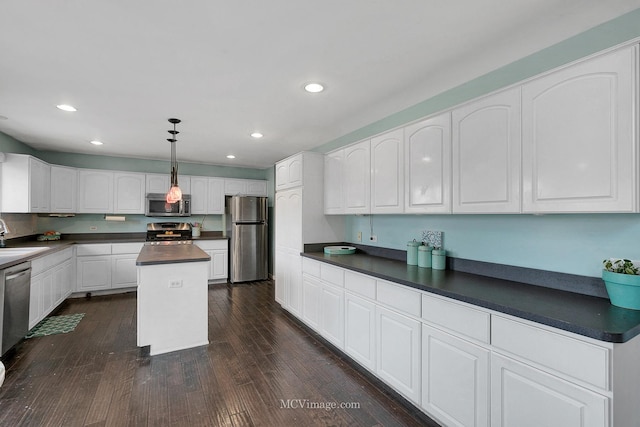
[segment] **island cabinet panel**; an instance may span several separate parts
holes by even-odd
[[[521,133],[520,87],[518,87],[476,100],[452,111],[453,159],[453,213],[520,213]]]
[[[610,403],[607,397],[558,378],[535,368],[492,352],[491,359],[491,425],[495,427],[508,427],[512,426],[525,427],[610,427]],[[625,426],[635,424],[636,419],[632,424],[618,424]]]
[[[489,426],[489,369],[490,351],[486,348],[476,345],[423,323],[422,328],[422,408],[442,421],[448,426],[471,426],[482,427]]]
[[[404,129],[398,129],[378,136],[371,139],[371,188],[370,193],[371,213],[403,213],[404,209]]]
[[[523,88],[523,212],[637,212],[637,153],[635,132],[637,119],[637,46],[631,46],[575,64],[526,83]]]
[[[404,130],[405,175],[404,184],[405,188],[404,209],[405,213],[451,213],[451,112],[442,114],[408,126]]]

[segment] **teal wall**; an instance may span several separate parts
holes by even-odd
[[[538,216],[530,215],[396,215],[346,216],[346,242],[357,243],[357,233],[361,230],[364,244],[406,250],[407,241],[421,238],[422,230],[444,231],[444,247],[455,257],[596,277],[600,276],[601,260],[608,257],[625,257],[640,260],[640,214],[559,214]],[[632,12],[445,92],[321,146],[315,151],[326,152],[449,108],[464,102],[597,52],[640,37],[640,8]],[[368,242],[371,223],[378,242]]]

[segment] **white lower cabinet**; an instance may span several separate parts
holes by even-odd
[[[376,369],[375,360],[376,340],[375,317],[375,303],[347,292],[345,292],[345,338],[344,349],[346,353],[363,366],[372,371]]]
[[[144,243],[128,243],[110,244],[79,244],[76,248],[76,292],[82,292],[99,291],[124,288],[137,286],[137,275],[136,260]]]
[[[72,261],[73,253],[73,248],[68,248],[50,255],[43,256],[32,260],[32,276],[30,284],[29,327],[30,329],[50,313],[65,299],[70,295],[74,287],[75,279],[73,272],[73,265]]]
[[[292,250],[288,249],[276,249],[276,278],[275,282],[276,288],[276,300],[281,303],[283,307],[299,318],[302,318],[302,281],[301,258],[299,254]]]
[[[194,243],[211,257],[209,268],[208,280],[211,282],[222,282],[227,280],[228,276],[228,240],[224,239],[219,240],[199,240]]]
[[[609,426],[609,398],[507,357],[494,353],[491,356],[491,413],[492,427],[604,427]],[[633,424],[619,424],[623,426]]]
[[[490,351],[486,348],[476,345],[435,328],[422,323],[422,407],[428,412],[448,426],[473,426],[478,427],[489,426],[489,360]]]
[[[314,329],[320,331],[320,305],[319,303],[322,291],[322,285],[318,279],[303,273],[302,284],[302,320]]]
[[[420,351],[420,322],[383,307],[376,306],[376,341],[377,345],[376,364],[376,374],[400,393],[415,403],[420,403]]]
[[[340,349],[344,349],[344,290],[340,288],[323,283],[321,291],[320,304],[320,332],[325,338]]]

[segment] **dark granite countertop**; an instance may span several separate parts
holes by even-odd
[[[606,342],[620,343],[628,341],[640,333],[640,311],[626,309],[614,306],[607,299],[517,282],[451,270],[436,270],[411,266],[402,261],[359,253],[348,255],[327,255],[322,252],[304,252],[302,256],[379,278],[507,314]]]
[[[211,259],[209,255],[197,246],[192,244],[187,244],[183,245],[144,245],[136,260],[136,265],[142,266],[177,263],[199,262],[208,261]]]

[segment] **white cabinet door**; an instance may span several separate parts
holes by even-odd
[[[483,98],[456,109],[452,112],[453,139],[453,213],[520,213],[521,120],[520,97],[520,88],[518,87]]]
[[[489,426],[489,350],[478,346],[432,327],[422,324],[422,405],[425,410],[448,426],[471,426],[480,427]]]
[[[344,290],[340,288],[323,283],[321,291],[321,295],[320,302],[321,306],[320,313],[320,331],[323,337],[340,349],[344,349]]]
[[[146,174],[145,179],[145,193],[167,193],[170,187],[170,177],[169,173],[165,174]]]
[[[246,195],[247,186],[245,180],[241,179],[224,179],[224,191],[225,195]]]
[[[51,212],[56,213],[75,213],[77,210],[77,169],[69,167],[51,165],[51,175],[50,190],[51,198],[50,202],[51,206]]]
[[[78,256],[76,259],[76,278],[77,282],[76,289],[79,292],[84,292],[96,290],[103,290],[111,288],[111,276],[112,270],[111,255],[99,255],[95,256]]]
[[[606,397],[506,357],[491,353],[491,425],[495,427],[540,427],[609,427],[610,401]]]
[[[43,280],[46,273],[42,273],[31,277],[30,288],[29,318],[29,329],[32,329],[43,317],[43,302],[42,298],[43,288]]]
[[[109,171],[84,169],[78,169],[78,213],[113,213],[113,207],[114,191],[113,182],[113,172]]]
[[[379,377],[410,400],[419,404],[420,400],[421,374],[420,357],[421,350],[420,345],[421,334],[419,322],[376,305],[376,340],[377,344],[376,365],[376,372]]]
[[[225,204],[224,183],[224,179],[220,178],[208,178],[207,189],[207,214],[224,214]]]
[[[136,260],[139,254],[120,254],[111,256],[111,281],[110,288],[124,288],[137,286],[137,271]]]
[[[370,179],[371,174],[370,167],[370,141],[368,140],[349,146],[344,149],[344,183],[345,213],[350,214],[366,214],[370,213]]]
[[[637,120],[637,68],[636,46],[631,46],[560,70],[525,84],[522,89],[523,105],[523,211],[529,212],[637,212],[637,157],[634,124]]]
[[[344,195],[344,149],[340,149],[326,154],[324,158],[324,214],[345,214]]]
[[[288,268],[287,263],[286,250],[282,249],[276,249],[274,252],[274,272],[275,276],[274,280],[275,292],[275,301],[279,303],[283,308],[286,307],[286,297],[287,291],[285,282]]]
[[[345,337],[344,348],[345,352],[366,368],[372,371],[375,371],[375,340],[376,336],[375,331],[375,305],[371,302],[345,291]]]
[[[211,268],[210,273],[209,280],[226,280],[228,277],[228,249],[217,249],[215,250],[211,250],[210,257],[211,255]]]
[[[199,177],[191,176],[191,211],[192,215],[195,214],[207,214],[208,188],[208,177]]]
[[[54,269],[49,269],[41,275],[42,277],[41,289],[42,303],[42,318],[46,317],[55,307],[54,275]]]
[[[30,212],[48,212],[50,209],[50,192],[51,188],[50,183],[50,165],[38,159],[30,157],[29,159],[30,169],[30,177],[31,181],[30,186],[30,205],[31,207]]]
[[[451,213],[451,114],[448,112],[405,127],[405,213]]]
[[[53,268],[53,282],[54,302],[52,310],[56,308],[60,304],[71,294],[73,287],[75,277],[74,276],[73,265],[71,259],[67,259],[61,264]]]
[[[253,196],[258,196],[267,197],[267,181],[263,180],[245,180],[246,184],[246,195]]]
[[[287,306],[289,311],[298,317],[301,317],[302,313],[302,283],[301,258],[299,254],[293,251],[290,251],[285,254],[288,258],[287,264],[288,268],[286,273],[285,286],[288,292],[287,297]]]
[[[319,280],[308,275],[303,274],[302,283],[302,319],[315,330],[320,331],[320,309],[321,305],[320,302],[322,286]]]
[[[282,160],[276,164],[276,191],[303,185],[303,154],[299,153],[289,158]]]
[[[371,213],[402,213],[404,209],[404,129],[398,129],[372,138],[370,143],[371,157],[370,161],[371,173]]]
[[[145,174],[140,173],[114,172],[114,202],[113,213],[145,214],[145,186],[146,179]]]

